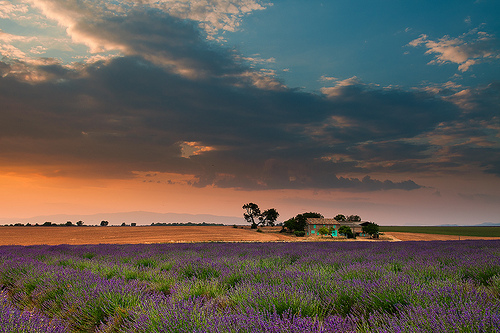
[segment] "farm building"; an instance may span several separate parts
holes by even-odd
[[[308,218],[306,225],[306,235],[310,236],[315,235],[319,235],[318,230],[323,227],[325,227],[331,230],[331,237],[339,237],[338,230],[341,226],[346,226],[350,227],[353,233],[357,236],[368,236],[362,233],[362,226],[368,222],[358,222],[342,221],[338,221],[332,218]]]

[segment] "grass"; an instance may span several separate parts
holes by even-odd
[[[380,231],[389,233],[392,232],[423,233],[430,234],[451,235],[464,236],[489,237],[500,237],[500,226],[496,227],[490,226],[469,226],[471,227],[463,226],[396,226],[380,226]]]

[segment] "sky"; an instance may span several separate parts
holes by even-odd
[[[262,209],[277,208],[282,221],[302,212],[313,211],[328,217],[355,214],[381,225],[422,225],[500,223],[500,19],[500,3],[496,0],[447,1],[339,0],[334,1],[304,0],[14,0],[0,2],[0,218],[18,218],[54,214],[89,214],[134,211],[203,214],[243,217],[242,204],[255,201]]]

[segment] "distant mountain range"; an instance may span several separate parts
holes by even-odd
[[[214,223],[221,223],[226,225],[245,224],[243,217],[225,216],[221,216],[206,214],[190,214],[168,213],[158,213],[142,211],[135,211],[131,212],[109,213],[102,213],[89,215],[69,214],[45,215],[26,218],[0,218],[0,225],[20,223],[41,224],[45,222],[51,222],[59,224],[69,221],[75,223],[80,220],[84,222],[84,225],[98,225],[103,220],[109,221],[109,225],[119,225],[124,222],[127,224],[134,222],[138,225],[149,225],[152,223],[165,223],[186,222],[203,223],[201,222]]]

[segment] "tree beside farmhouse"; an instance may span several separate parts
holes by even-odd
[[[367,234],[371,236],[369,237],[377,237],[379,233],[379,226],[375,223],[369,222],[362,226],[362,232]]]

